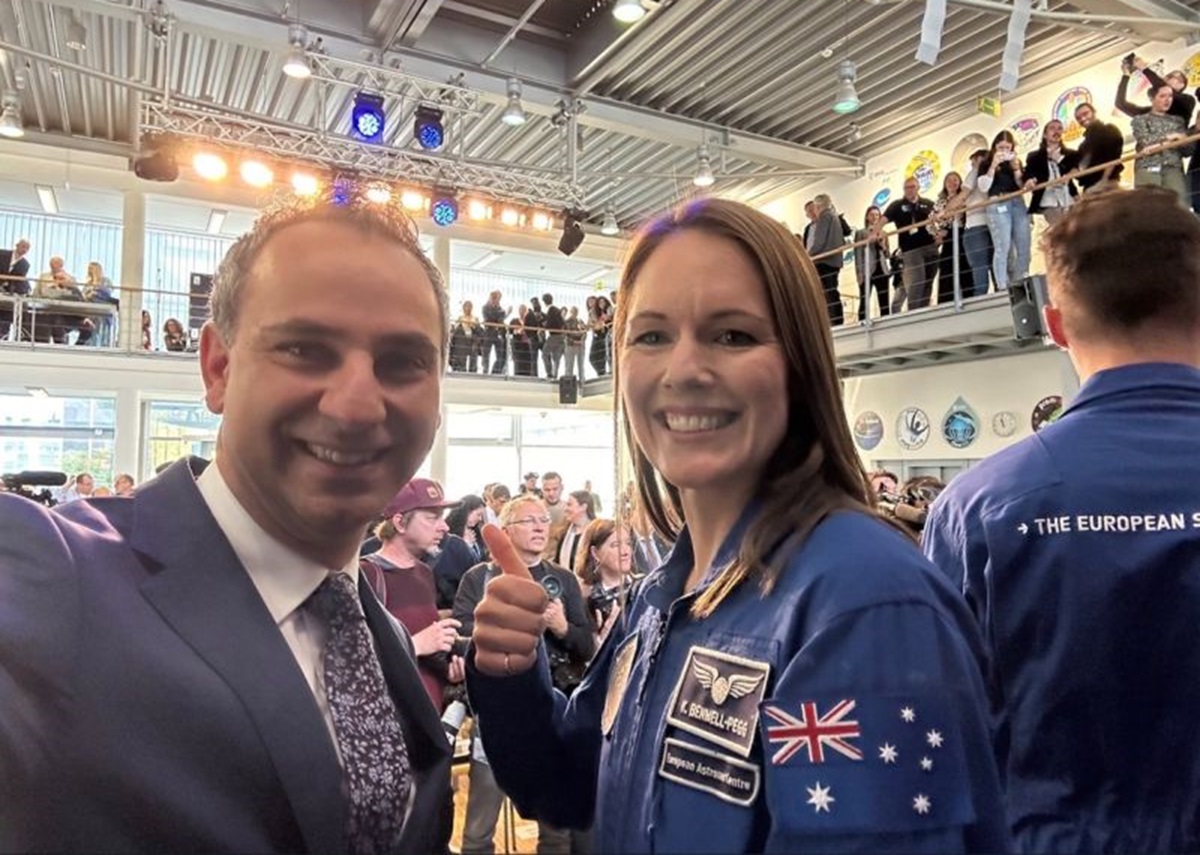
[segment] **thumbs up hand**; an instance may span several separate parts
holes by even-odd
[[[507,535],[497,526],[489,524],[483,527],[483,537],[501,573],[487,584],[483,599],[476,608],[473,638],[475,650],[475,666],[483,674],[494,677],[517,675],[529,669],[536,661],[537,645],[545,630],[545,614],[548,598],[542,586],[536,582],[514,549]]]

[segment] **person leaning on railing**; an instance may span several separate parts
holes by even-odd
[[[1186,126],[1184,120],[1169,111],[1176,93],[1170,85],[1165,84],[1154,90],[1150,112],[1133,117],[1131,124],[1137,152],[1143,155],[1135,163],[1135,187],[1161,186],[1174,192],[1184,204],[1188,204],[1188,190],[1183,169],[1183,157],[1191,154],[1195,144],[1162,148],[1163,143],[1177,142],[1186,136]]]

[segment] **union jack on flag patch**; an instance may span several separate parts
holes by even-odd
[[[795,716],[776,706],[764,706],[763,711],[778,724],[767,724],[766,733],[769,743],[783,743],[772,757],[771,762],[776,765],[784,764],[800,751],[805,750],[811,763],[824,763],[826,747],[852,760],[863,760],[862,751],[849,741],[862,736],[858,721],[845,718],[855,709],[856,701],[844,698],[823,715],[819,715],[817,702],[808,701],[800,703],[800,717]]]

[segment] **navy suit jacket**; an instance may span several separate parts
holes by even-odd
[[[340,768],[329,732],[296,661],[247,573],[209,512],[193,480],[201,461],[180,461],[131,497],[80,501],[51,511],[20,498],[0,494],[0,850],[343,852],[345,812]],[[443,852],[450,833],[450,748],[415,668],[407,636],[360,579],[360,595],[386,679],[400,712],[418,789],[399,851]]]

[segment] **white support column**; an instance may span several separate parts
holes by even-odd
[[[145,238],[146,228],[146,209],[145,194],[140,190],[124,190],[123,205],[120,298],[119,333],[118,341],[120,348],[126,351],[138,350],[141,346],[141,312],[143,304]]]
[[[448,414],[446,406],[442,403],[441,412],[441,419],[430,454],[430,477],[439,483],[444,485],[446,481],[447,469],[448,441],[448,430],[447,426]]]
[[[441,273],[448,289],[449,286],[450,270],[450,239],[444,235],[435,235],[433,238],[432,257],[433,263]]]
[[[141,427],[140,394],[136,389],[122,388],[116,392],[115,411],[114,474],[127,473],[133,475],[136,482],[140,483],[147,474],[140,472],[141,460]]]

